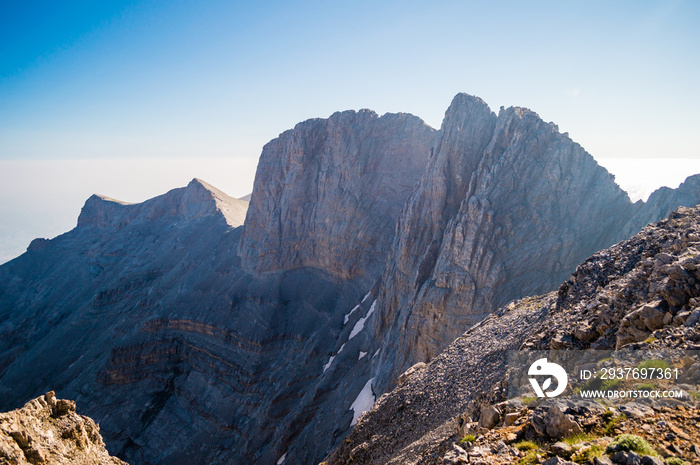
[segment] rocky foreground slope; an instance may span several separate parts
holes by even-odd
[[[615,438],[622,434],[632,434],[645,440],[662,458],[677,457],[691,463],[700,463],[700,358],[690,359],[685,368],[687,398],[633,402],[609,408],[588,399],[558,400],[507,399],[508,351],[528,349],[616,349],[622,351],[671,349],[693,351],[700,349],[700,207],[681,208],[663,221],[648,226],[632,238],[597,253],[580,265],[558,291],[509,303],[462,335],[428,365],[419,364],[404,374],[397,388],[380,398],[370,412],[366,413],[343,443],[326,459],[326,465],[349,464],[537,463],[559,455],[562,459],[544,463],[563,463],[564,458],[583,463],[643,463],[615,454]]]
[[[649,203],[634,203],[577,143],[529,110],[515,107],[493,113],[481,99],[460,93],[449,108],[439,132],[427,127],[418,117],[402,114],[379,116],[369,110],[342,112],[301,123],[264,147],[250,203],[233,199],[200,180],[140,204],[129,205],[98,195],[87,200],[75,229],[52,240],[35,239],[24,255],[0,267],[0,410],[15,408],[51,389],[77,401],[100,424],[110,451],[134,464],[316,463],[342,442],[360,415],[380,394],[395,387],[399,374],[415,362],[432,360],[465,330],[511,299],[553,290],[591,253],[610,245],[680,204],[700,203],[699,177],[690,178],[680,190],[661,190]],[[502,333],[502,344],[520,336]]]
[[[20,409],[5,413],[0,413],[0,463],[8,465],[50,464],[61,465],[127,465],[121,460],[108,454],[99,432],[99,427],[92,419],[76,413],[76,407],[73,401],[56,399],[53,390],[44,395],[30,401]]]

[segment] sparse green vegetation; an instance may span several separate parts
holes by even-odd
[[[577,393],[583,390],[595,390],[600,391],[613,390],[618,388],[622,383],[623,379],[610,379],[592,378],[585,383],[582,387],[574,389],[576,393]]]
[[[468,434],[464,436],[459,442],[460,445],[469,442],[475,442],[476,438],[474,434]]]
[[[666,464],[669,465],[687,465],[689,464],[685,461],[677,457],[670,457],[666,459]]]
[[[583,442],[592,440],[594,438],[593,437],[587,434],[583,433],[579,433],[574,435],[563,438],[563,442],[567,443],[569,445],[575,445]]]
[[[644,340],[645,343],[650,344],[656,341],[657,339],[655,337],[651,336]]]
[[[608,447],[608,451],[633,451],[641,455],[650,455],[655,456],[659,454],[652,448],[646,440],[638,436],[630,434],[623,434],[616,437]]]
[[[535,443],[536,442],[523,440],[515,444],[515,448],[521,451],[532,451],[537,449],[540,447]]]
[[[519,465],[531,465],[539,463],[539,462],[536,451],[532,450],[528,452],[526,456],[522,457],[518,462]]]
[[[571,460],[576,463],[582,464],[586,464],[592,462],[595,457],[601,457],[604,453],[604,449],[598,445],[595,444],[588,447],[583,448],[572,455]]]
[[[611,435],[615,434],[614,430],[618,425],[621,422],[625,419],[625,415],[620,415],[616,416],[610,416],[604,428],[604,433],[607,435]],[[606,416],[608,413],[606,411]]]
[[[636,386],[636,390],[641,391],[652,391],[656,389],[656,388],[655,384],[651,383],[641,383],[643,384],[639,384]]]
[[[645,368],[649,369],[650,368],[654,368],[664,370],[670,368],[668,363],[663,360],[647,360],[639,363],[636,367],[640,369]]]
[[[526,397],[522,397],[522,401],[523,405],[527,405],[536,400],[538,398],[536,397],[532,397],[524,396]]]

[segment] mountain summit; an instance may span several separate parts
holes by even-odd
[[[99,195],[89,198],[74,229],[52,240],[34,240],[26,253],[0,267],[0,409],[16,408],[50,390],[78,401],[85,413],[99,422],[109,451],[133,464],[284,463],[317,463],[340,443],[377,397],[395,387],[401,374],[414,363],[432,361],[462,333],[513,299],[556,289],[587,256],[632,234],[682,203],[689,205],[700,202],[700,191],[693,177],[677,191],[662,190],[646,203],[633,203],[584,149],[528,109],[513,107],[495,113],[478,97],[459,93],[449,107],[439,132],[409,114],[378,115],[368,110],[342,112],[301,123],[264,146],[250,203],[232,198],[200,180],[139,204],[125,204]]]

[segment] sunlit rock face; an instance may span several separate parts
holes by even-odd
[[[396,220],[403,205],[424,172],[436,132],[417,117],[406,114],[387,114],[381,117],[369,110],[338,112],[329,118],[309,120],[282,134],[264,147],[260,160],[249,210],[239,250],[244,268],[259,272],[278,271],[308,267],[317,269],[342,279],[364,278],[367,282],[375,279],[381,271],[393,236]]]
[[[501,109],[497,117],[481,99],[464,94],[456,96],[447,112],[425,175],[400,216],[388,264],[378,285],[378,308],[373,330],[382,350],[373,371],[379,392],[391,386],[401,372],[417,362],[430,360],[466,329],[512,299],[545,292],[555,288],[588,255],[635,233],[649,221],[660,219],[683,201],[700,201],[698,185],[652,196],[648,205],[632,204],[626,193],[615,184],[613,177],[580,146],[532,111],[522,108]]]

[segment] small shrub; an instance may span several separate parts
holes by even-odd
[[[619,416],[614,416],[609,419],[606,424],[604,428],[604,431],[606,435],[610,435],[614,434],[614,431],[618,424],[624,420],[626,416],[622,415],[617,415]]]
[[[651,336],[644,340],[645,343],[650,344],[651,344],[657,340],[655,337]]]
[[[586,464],[593,461],[596,457],[600,457],[604,454],[604,450],[601,446],[597,445],[592,445],[576,452],[571,458],[573,462],[581,464]]]
[[[537,458],[537,454],[534,450],[530,450],[527,455],[521,458],[518,462],[519,465],[533,465],[539,463],[538,456]]]
[[[573,445],[592,440],[593,439],[591,436],[584,433],[581,433],[563,438],[563,442],[567,443],[569,445]]]
[[[666,464],[669,465],[687,465],[689,464],[685,461],[677,457],[670,457],[666,459]]]
[[[522,401],[523,405],[527,405],[536,400],[538,398],[536,397],[532,397],[524,396],[526,397],[522,397]]]
[[[614,439],[608,447],[608,451],[632,451],[642,455],[650,455],[654,456],[658,455],[655,450],[651,447],[647,441],[640,437],[632,434],[622,434]]]
[[[463,444],[469,442],[475,442],[476,438],[474,434],[466,434],[459,442],[459,444]]]
[[[650,368],[654,368],[664,370],[670,368],[669,364],[663,360],[647,360],[639,363],[636,367],[640,369],[645,368],[649,369]]]
[[[532,451],[538,449],[538,445],[535,443],[536,442],[523,440],[515,444],[515,448],[521,451]]]
[[[579,390],[579,392],[582,390],[591,390],[604,391],[617,389],[623,381],[622,379],[610,379],[592,378],[585,383]]]

